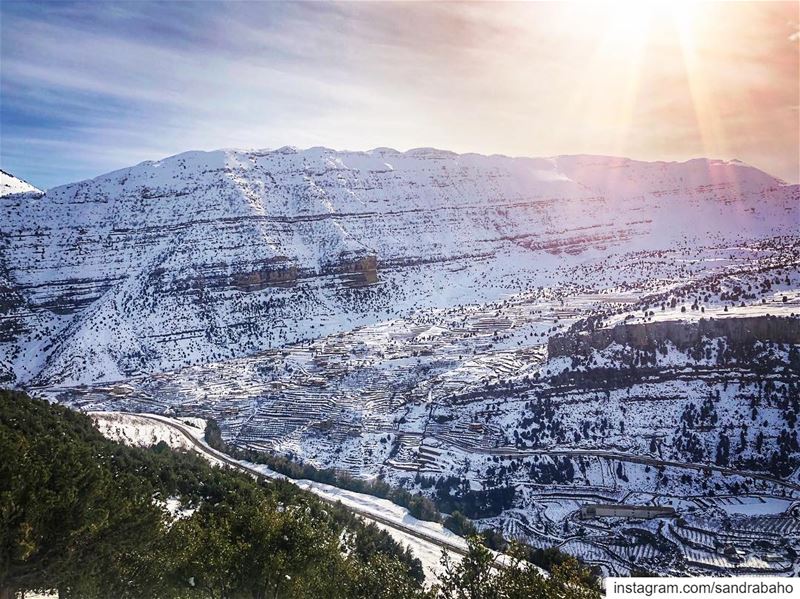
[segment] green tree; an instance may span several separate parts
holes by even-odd
[[[549,575],[526,560],[527,548],[513,542],[501,560],[498,554],[493,553],[483,545],[479,537],[469,537],[468,542],[468,554],[458,562],[446,554],[441,561],[445,571],[440,578],[439,599],[527,599],[533,597],[567,599],[600,599],[601,595],[597,588],[586,586],[583,581],[585,575],[576,560],[568,560],[554,567]]]
[[[0,454],[10,458],[0,461],[0,586],[10,592],[17,588],[58,589],[65,597],[78,592],[90,596],[96,586],[109,584],[108,577],[128,567],[125,558],[128,553],[140,551],[156,538],[162,526],[162,514],[132,476],[116,473],[106,464],[97,460],[97,447],[81,439],[86,423],[75,422],[64,408],[26,401],[25,395],[0,391]],[[140,581],[134,577],[132,587]]]

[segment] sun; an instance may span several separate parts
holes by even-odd
[[[679,36],[683,37],[690,34],[695,22],[705,8],[705,3],[699,0],[617,0],[608,3],[607,7],[608,29],[608,35],[616,43],[622,46],[635,47],[646,42],[654,25],[670,25]]]
[[[623,153],[631,140],[637,137],[637,113],[641,100],[642,83],[654,72],[669,73],[673,80],[684,84],[694,120],[699,128],[704,146],[715,149],[724,141],[722,131],[702,66],[698,46],[709,43],[707,26],[711,16],[708,12],[708,3],[688,0],[610,0],[591,5],[595,45],[585,64],[582,77],[576,80],[573,95],[567,106],[577,113],[575,118],[582,118],[588,104],[597,116],[610,124],[605,140],[619,153]]]

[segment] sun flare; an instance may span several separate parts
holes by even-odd
[[[697,19],[701,16],[708,4],[694,0],[654,0],[650,1],[632,0],[619,0],[608,5],[608,36],[621,46],[636,47],[645,42],[654,26],[668,26],[681,37],[689,36]]]
[[[709,31],[710,7],[708,3],[689,0],[653,1],[620,0],[597,5],[597,22],[603,22],[602,33],[597,39],[592,61],[587,64],[585,81],[577,86],[572,104],[577,114],[584,114],[587,105],[601,113],[614,125],[609,127],[609,139],[618,153],[624,153],[631,140],[639,134],[636,122],[647,89],[652,89],[653,72],[667,73],[684,93],[687,118],[694,123],[700,137],[703,150],[713,154],[726,152],[727,146],[711,92],[703,80],[707,72],[699,48],[713,42],[713,33]]]

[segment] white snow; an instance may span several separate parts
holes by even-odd
[[[0,197],[15,194],[28,193],[32,192],[37,193],[41,193],[41,191],[32,185],[4,171],[0,170]]]
[[[182,433],[169,426],[135,414],[107,412],[90,412],[89,414],[94,421],[95,425],[105,437],[120,443],[138,447],[151,447],[163,441],[171,448],[187,450],[192,449],[192,445]]]
[[[790,500],[770,497],[737,496],[729,498],[725,501],[719,501],[714,504],[729,514],[760,515],[775,515],[784,513],[794,503]]]

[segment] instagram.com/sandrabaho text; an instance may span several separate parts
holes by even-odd
[[[687,599],[692,598],[715,599],[749,599],[760,597],[772,599],[800,599],[800,580],[790,578],[746,576],[739,577],[695,577],[673,578],[610,577],[605,580],[606,599]]]

